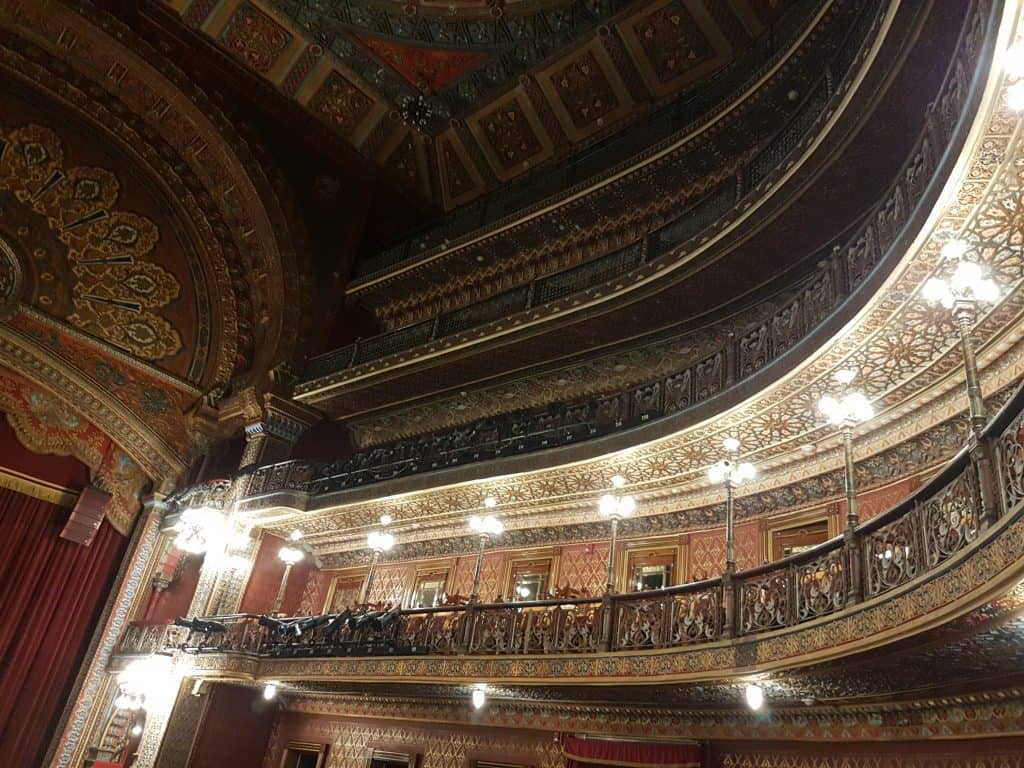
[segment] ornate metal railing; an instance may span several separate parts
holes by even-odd
[[[1022,385],[992,421],[978,444],[964,448],[923,487],[891,510],[805,552],[752,569],[714,579],[652,591],[582,598],[465,605],[409,610],[366,610],[332,616],[269,620],[250,615],[213,617],[219,628],[189,631],[176,627],[132,626],[121,641],[122,654],[146,653],[176,645],[192,653],[227,652],[277,656],[396,655],[419,654],[524,655],[638,651],[679,647],[788,629],[841,612],[911,584],[959,556],[967,556],[986,528],[1024,514],[1024,389]],[[991,472],[995,511],[985,517],[980,473]]]

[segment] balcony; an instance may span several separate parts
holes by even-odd
[[[589,598],[557,598],[524,602],[456,605],[410,610],[387,606],[373,606],[328,616],[275,619],[247,614],[211,618],[214,626],[170,637],[178,628],[132,629],[122,642],[121,654],[174,645],[193,658],[195,671],[256,677],[366,679],[383,677],[440,680],[461,677],[496,679],[679,679],[717,675],[737,670],[795,663],[803,657],[851,653],[930,626],[978,605],[1020,580],[1024,549],[1024,387],[990,423],[979,445],[966,447],[916,493],[886,513],[808,551],[760,567],[717,578],[660,590]]]

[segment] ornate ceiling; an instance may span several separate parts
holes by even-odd
[[[756,60],[773,44],[766,36],[779,21],[792,30],[811,18],[818,4],[809,1],[759,3],[742,0],[709,4],[688,0],[630,3],[623,0],[503,0],[440,2],[417,0],[401,3],[372,0],[221,0],[163,0],[187,26],[199,31],[252,73],[324,121],[351,146],[428,199],[450,210],[581,146],[619,131],[666,99],[687,95],[750,51]]]
[[[128,36],[114,20],[87,5],[44,2],[0,6],[0,69],[4,82],[0,154],[0,363],[49,393],[120,444],[136,465],[159,483],[172,483],[189,463],[200,439],[193,416],[199,404],[243,381],[259,378],[294,350],[299,309],[297,266],[291,232],[276,192],[252,154],[204,96],[156,52]]]
[[[307,499],[298,495],[269,496],[246,503],[250,514],[276,529],[301,524],[311,545],[322,553],[362,549],[365,532],[385,510],[395,518],[396,537],[405,543],[445,538],[462,531],[467,516],[476,512],[487,494],[498,498],[497,511],[512,531],[593,521],[595,500],[616,473],[626,476],[628,490],[637,496],[640,517],[719,503],[718,491],[707,484],[706,469],[720,457],[723,437],[737,436],[749,458],[759,466],[762,476],[743,494],[756,494],[836,469],[842,464],[836,432],[817,414],[816,401],[834,386],[830,378],[836,370],[852,367],[860,371],[856,382],[875,404],[879,415],[857,431],[857,456],[876,455],[956,415],[964,409],[960,345],[951,317],[924,302],[919,291],[927,279],[946,270],[939,251],[952,236],[983,244],[978,257],[999,279],[1001,299],[984,311],[973,333],[982,364],[983,387],[991,394],[1019,380],[1023,366],[1024,263],[1020,256],[1021,228],[1022,149],[1019,118],[1005,106],[1005,82],[996,66],[987,81],[983,105],[974,121],[970,141],[925,228],[908,236],[906,253],[864,310],[785,378],[762,388],[756,395],[703,421],[654,440],[644,440],[644,429],[617,441],[603,441],[605,453],[593,459],[569,449],[547,455],[548,468],[517,472],[527,462],[510,459],[494,464],[436,474],[427,482],[413,478]],[[995,49],[1004,50],[1015,23],[1009,12],[1003,20]]]

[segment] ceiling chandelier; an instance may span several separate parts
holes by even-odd
[[[434,115],[434,110],[423,94],[417,94],[405,98],[400,107],[401,118],[404,123],[418,130],[425,130],[430,122]]]

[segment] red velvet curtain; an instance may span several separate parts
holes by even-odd
[[[567,768],[584,768],[588,766],[618,766],[626,768],[700,768],[700,745],[691,744],[645,743],[596,739],[584,739],[564,734],[561,739]]]
[[[9,490],[0,489],[0,692],[0,754],[26,767],[40,763],[60,716],[126,546],[126,539],[104,521],[91,545],[87,547],[58,538],[70,510]]]

